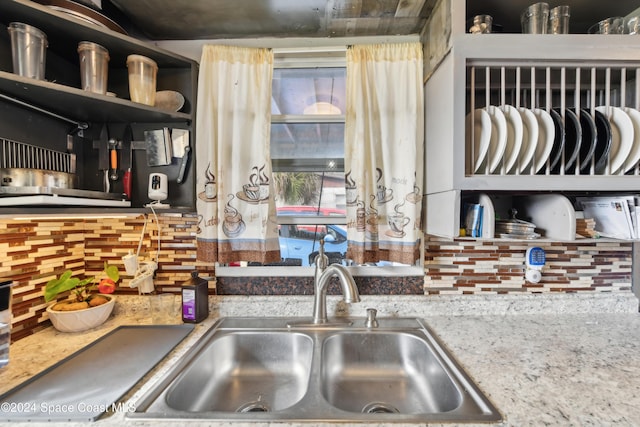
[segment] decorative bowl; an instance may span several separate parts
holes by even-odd
[[[78,332],[87,330],[98,326],[105,322],[111,313],[114,307],[116,298],[112,295],[98,294],[106,297],[110,301],[101,305],[80,310],[70,311],[62,311],[52,310],[54,303],[48,306],[46,311],[54,327],[61,332]]]
[[[185,100],[184,96],[180,93],[175,91],[166,90],[156,92],[155,103],[155,107],[167,111],[176,112],[180,110],[184,106]]]

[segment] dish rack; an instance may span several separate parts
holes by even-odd
[[[586,65],[584,61],[483,59],[466,59],[466,111],[465,176],[544,175],[604,176],[609,175],[640,175],[640,64],[624,61],[591,61]],[[527,111],[536,113],[535,125],[539,127],[534,143],[536,155],[545,145],[549,152],[547,158],[542,152],[543,164],[535,165],[527,137],[536,136],[527,127],[526,115],[531,116]],[[591,127],[583,129],[582,118],[598,125],[601,113],[606,120],[599,125],[593,138],[592,156],[587,158],[587,141]],[[553,138],[544,140],[542,128],[549,137],[549,123],[553,123]],[[542,115],[551,117],[552,121],[540,119]],[[552,163],[557,153],[557,164]]]
[[[76,158],[75,154],[62,152],[4,138],[0,137],[1,163],[2,169],[29,169],[46,170],[56,172],[76,174]]]

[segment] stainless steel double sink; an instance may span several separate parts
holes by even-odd
[[[349,318],[349,324],[331,326],[303,324],[296,318],[221,318],[187,353],[136,405],[136,410],[127,417],[139,419],[201,419],[235,421],[416,422],[496,422],[501,420],[501,415],[441,344],[423,320],[412,318],[379,319],[379,327],[365,328],[365,318]]]

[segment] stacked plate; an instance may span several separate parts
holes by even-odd
[[[531,109],[509,105],[481,107],[466,116],[467,149],[473,162],[472,172],[482,174],[545,174],[547,165],[552,174],[566,173],[571,174],[612,174],[625,173],[636,167],[640,161],[640,111],[627,107],[598,106],[594,110],[582,109],[577,112],[572,108],[546,110],[538,108]]]
[[[540,237],[540,234],[535,232],[535,224],[525,221],[513,218],[508,220],[495,220],[495,233],[497,237],[504,238],[531,239],[535,239]]]

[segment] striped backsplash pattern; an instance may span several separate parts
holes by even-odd
[[[590,240],[584,243],[531,242],[547,250],[547,266],[544,271],[542,282],[536,285],[524,282],[524,253],[530,244],[525,242],[457,240],[451,241],[432,238],[426,244],[424,294],[471,294],[573,292],[600,292],[631,291],[632,244],[627,242],[597,241]],[[0,279],[14,280],[12,337],[14,341],[51,325],[46,317],[42,288],[49,280],[68,268],[76,275],[89,276],[99,274],[105,261],[119,266],[122,275],[117,294],[137,294],[137,290],[129,287],[121,257],[130,252],[136,252],[145,221],[145,215],[130,215],[121,217],[64,219],[52,216],[45,219],[0,219]],[[140,253],[141,260],[158,260],[160,267],[154,281],[157,291],[178,293],[180,284],[189,279],[192,270],[196,269],[204,276],[214,276],[214,267],[196,263],[196,246],[195,239],[198,220],[195,214],[159,213],[160,233],[154,215],[148,215]],[[285,284],[272,292],[288,294]],[[407,284],[409,294],[417,292],[411,284]],[[158,235],[160,235],[160,252],[158,257]],[[392,293],[402,293],[402,290],[394,289]]]
[[[588,240],[583,243],[534,241],[530,242],[501,240],[488,241],[465,239],[457,239],[453,241],[430,239],[425,247],[425,294],[494,294],[517,293],[574,292],[600,292],[631,291],[632,275],[632,244],[624,241],[602,241]],[[535,284],[524,281],[525,251],[532,246],[542,247],[546,253],[546,264],[543,270],[541,283]]]

